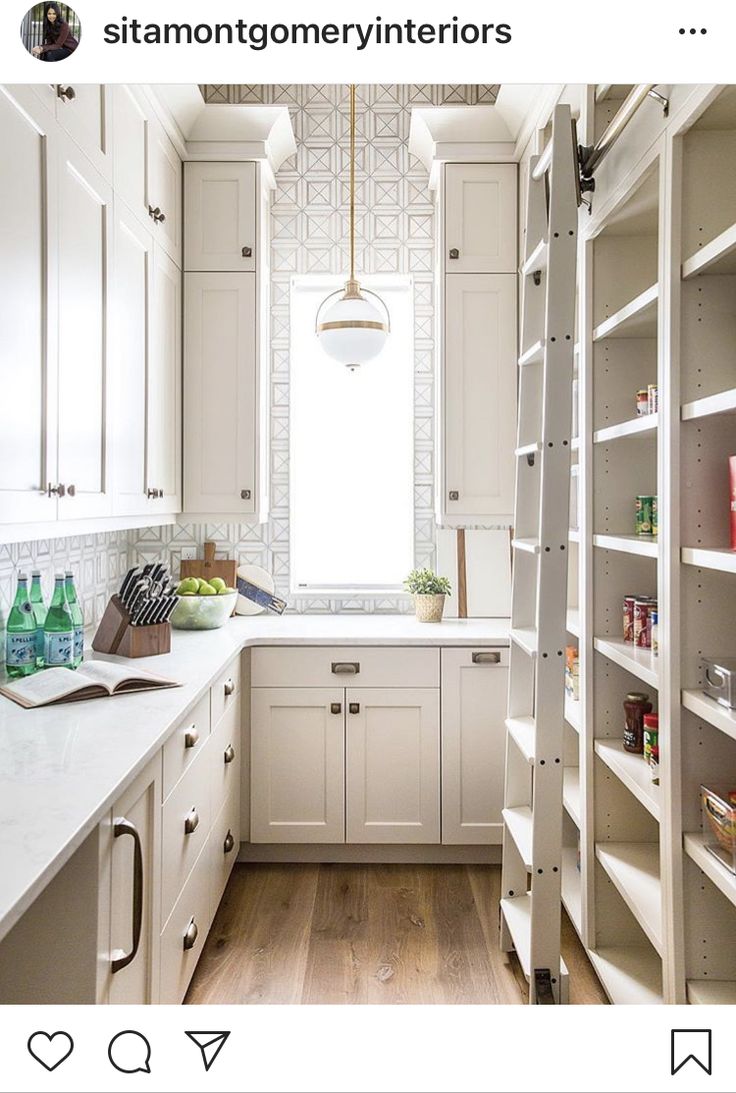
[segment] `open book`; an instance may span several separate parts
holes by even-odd
[[[63,667],[48,668],[28,677],[0,685],[0,693],[27,709],[140,691],[180,686],[178,682],[146,671],[102,660],[85,661],[76,672]]]

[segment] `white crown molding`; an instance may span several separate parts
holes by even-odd
[[[429,189],[436,189],[440,165],[445,162],[489,162],[512,161],[515,157],[515,138],[496,106],[453,106],[412,107],[408,151],[423,163],[429,174]]]

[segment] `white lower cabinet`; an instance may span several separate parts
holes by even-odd
[[[177,1004],[181,1002],[202,951],[211,922],[209,853],[206,845],[182,890],[161,934],[161,976],[159,1001],[163,1004]]]
[[[344,693],[342,688],[265,688],[253,687],[251,704],[251,841],[257,843],[341,843],[345,841],[344,792],[345,769]]]
[[[346,695],[346,833],[348,843],[440,843],[440,713],[439,690],[399,688],[347,688]]]
[[[98,1001],[113,1004],[137,1004],[155,1002],[158,996],[158,961],[160,902],[160,826],[161,760],[159,754],[144,770],[116,803],[100,830],[101,846],[101,935],[103,939]]]
[[[442,654],[442,842],[446,844],[499,844],[502,840],[502,818],[505,753],[505,725],[508,679],[508,648],[498,649],[443,649]]]

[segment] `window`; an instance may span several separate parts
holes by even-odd
[[[364,278],[365,286],[381,294],[391,313],[391,334],[381,354],[354,372],[325,355],[315,335],[315,314],[324,297],[342,286],[345,278],[294,277],[291,296],[290,467],[291,584],[293,593],[371,594],[399,592],[414,559],[413,447],[414,419],[413,372],[413,292],[409,277]]]

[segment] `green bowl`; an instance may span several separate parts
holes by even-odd
[[[238,595],[237,591],[215,596],[181,596],[171,617],[171,626],[177,629],[188,630],[210,630],[222,627],[233,612]]]

